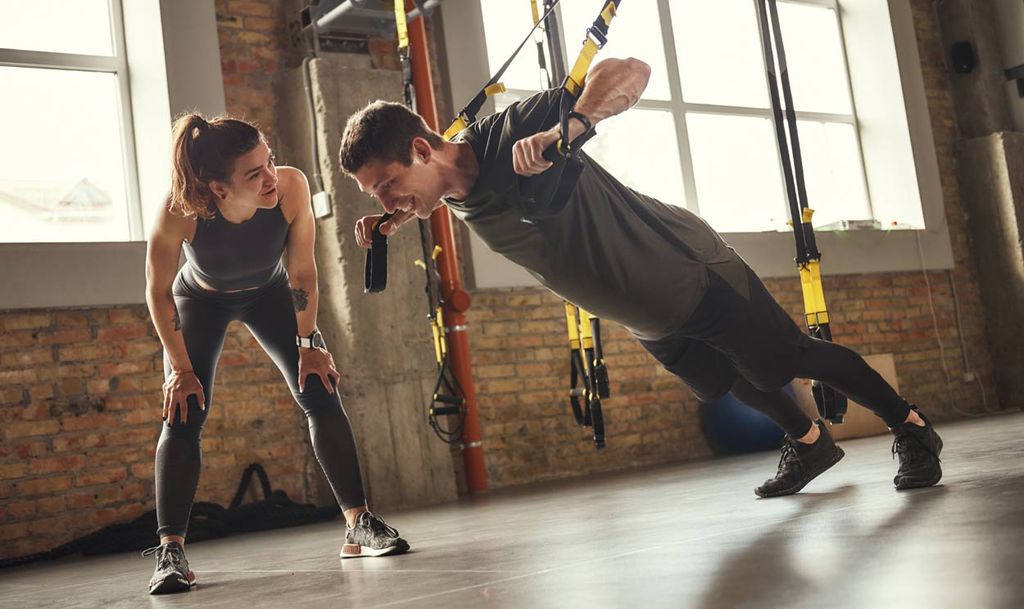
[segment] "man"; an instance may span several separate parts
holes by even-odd
[[[900,396],[851,349],[808,337],[795,325],[744,261],[699,216],[679,207],[667,205],[624,186],[597,163],[582,153],[583,170],[577,179],[563,173],[566,161],[548,162],[542,153],[561,137],[558,109],[561,89],[536,94],[468,127],[455,142],[445,142],[417,116],[399,104],[375,101],[349,119],[342,138],[340,165],[393,216],[379,228],[387,236],[414,217],[425,218],[445,204],[496,252],[521,265],[553,292],[597,315],[623,324],[657,360],[687,383],[701,400],[710,401],[728,392],[773,419],[788,434],[777,473],[754,491],[760,498],[794,494],[844,456],[822,422],[811,420],[781,388],[796,377],[816,379],[828,384],[882,416],[895,435],[894,448],[901,462],[894,483],[897,489],[931,486],[942,477],[938,456],[943,444],[927,418]],[[608,59],[593,65],[569,123],[568,140],[574,141],[602,121],[635,105],[647,83],[651,68],[637,59]],[[356,242],[368,248],[378,215],[363,217],[356,225]],[[561,179],[575,180],[566,198],[552,197]]]

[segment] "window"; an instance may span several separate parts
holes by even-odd
[[[126,59],[120,0],[53,0],[44,3],[19,0],[0,0],[0,92],[0,134],[0,243],[129,241],[143,238],[136,171]]]
[[[670,203],[682,205],[700,214],[720,232],[788,231],[789,215],[772,119],[755,0],[661,0],[624,3],[612,26],[609,41],[597,58],[636,56],[652,66],[651,81],[637,107],[602,124],[597,136],[587,146],[588,153],[609,166],[625,184]],[[778,5],[786,49],[810,205],[815,209],[814,223],[818,228],[854,221],[874,221],[861,149],[860,130],[854,104],[836,0],[780,0]],[[532,22],[526,3],[483,0],[482,9],[488,60],[492,71],[502,64]],[[561,40],[570,66],[601,3],[591,0],[562,0],[558,8]],[[509,91],[496,99],[498,110],[542,88],[535,52],[525,48],[503,79]],[[631,161],[642,145],[646,163]]]

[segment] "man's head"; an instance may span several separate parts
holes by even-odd
[[[339,156],[342,168],[358,182],[361,190],[377,198],[386,211],[406,210],[414,212],[418,217],[425,218],[440,205],[440,198],[444,194],[441,178],[433,155],[444,146],[443,139],[426,125],[421,117],[400,104],[377,100],[349,118],[344,131]]]

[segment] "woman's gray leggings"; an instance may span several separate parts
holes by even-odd
[[[158,534],[185,536],[190,512],[198,482],[201,463],[200,434],[212,404],[215,372],[229,322],[235,319],[244,323],[281,371],[295,399],[307,417],[314,452],[342,509],[363,506],[365,500],[356,448],[350,424],[337,392],[331,395],[316,374],[307,377],[303,394],[298,391],[298,348],[295,342],[297,326],[287,275],[256,289],[230,293],[206,291],[194,284],[186,267],[177,279],[173,291],[186,348],[194,370],[205,391],[206,409],[200,411],[194,397],[189,399],[187,423],[183,424],[176,418],[165,422],[157,445],[155,470]],[[165,357],[165,376],[170,371]]]

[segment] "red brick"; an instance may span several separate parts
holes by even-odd
[[[0,366],[5,367],[27,367],[42,364],[52,363],[54,360],[52,349],[45,348],[37,349],[39,348],[0,354]]]
[[[77,453],[77,455],[46,458],[33,460],[30,465],[30,471],[34,475],[74,471],[83,467],[87,461],[85,456]]]
[[[4,332],[49,327],[52,323],[52,316],[48,313],[9,313],[4,315],[0,319]]]
[[[101,341],[117,341],[148,336],[149,332],[149,324],[135,323],[137,324],[104,327],[99,330],[97,338]]]
[[[75,477],[75,486],[90,486],[97,485],[112,484],[124,481],[127,477],[127,468],[124,466],[117,466],[80,473]]]
[[[62,362],[74,362],[91,361],[105,359],[115,359],[119,357],[118,350],[112,345],[92,342],[83,344],[66,345],[58,347],[58,359]]]
[[[53,438],[52,443],[54,453],[59,453],[97,447],[104,447],[107,443],[106,435],[94,434],[86,435],[60,435]]]
[[[29,347],[36,344],[35,334],[31,331],[9,332],[0,332],[0,350],[4,350]]]
[[[120,422],[119,418],[112,414],[98,413],[65,418],[61,421],[61,426],[65,432],[73,431],[96,430],[107,430],[116,429]]]
[[[7,541],[26,537],[29,533],[29,523],[22,522],[18,523],[0,525],[0,541]]]
[[[60,422],[53,420],[36,420],[34,421],[29,421],[11,422],[5,426],[4,434],[7,439],[11,439],[34,436],[41,436],[54,434],[60,430]]]
[[[47,495],[66,490],[71,487],[71,479],[67,476],[53,476],[55,477],[39,478],[35,479],[18,481],[16,484],[18,492],[22,496]]]
[[[46,330],[38,332],[38,341],[40,345],[54,345],[91,342],[93,338],[91,330],[87,327],[70,329],[64,328],[59,328],[51,330]]]
[[[240,15],[249,15],[263,17],[268,17],[272,16],[272,8],[270,2],[265,2],[250,0],[229,0],[226,13]]]
[[[22,477],[27,473],[28,467],[27,463],[21,462],[23,463],[10,463],[4,464],[0,463],[0,480],[10,480]]]
[[[37,380],[37,371],[33,368],[27,369],[5,370],[0,370],[0,386],[11,385],[22,385],[35,383]]]

